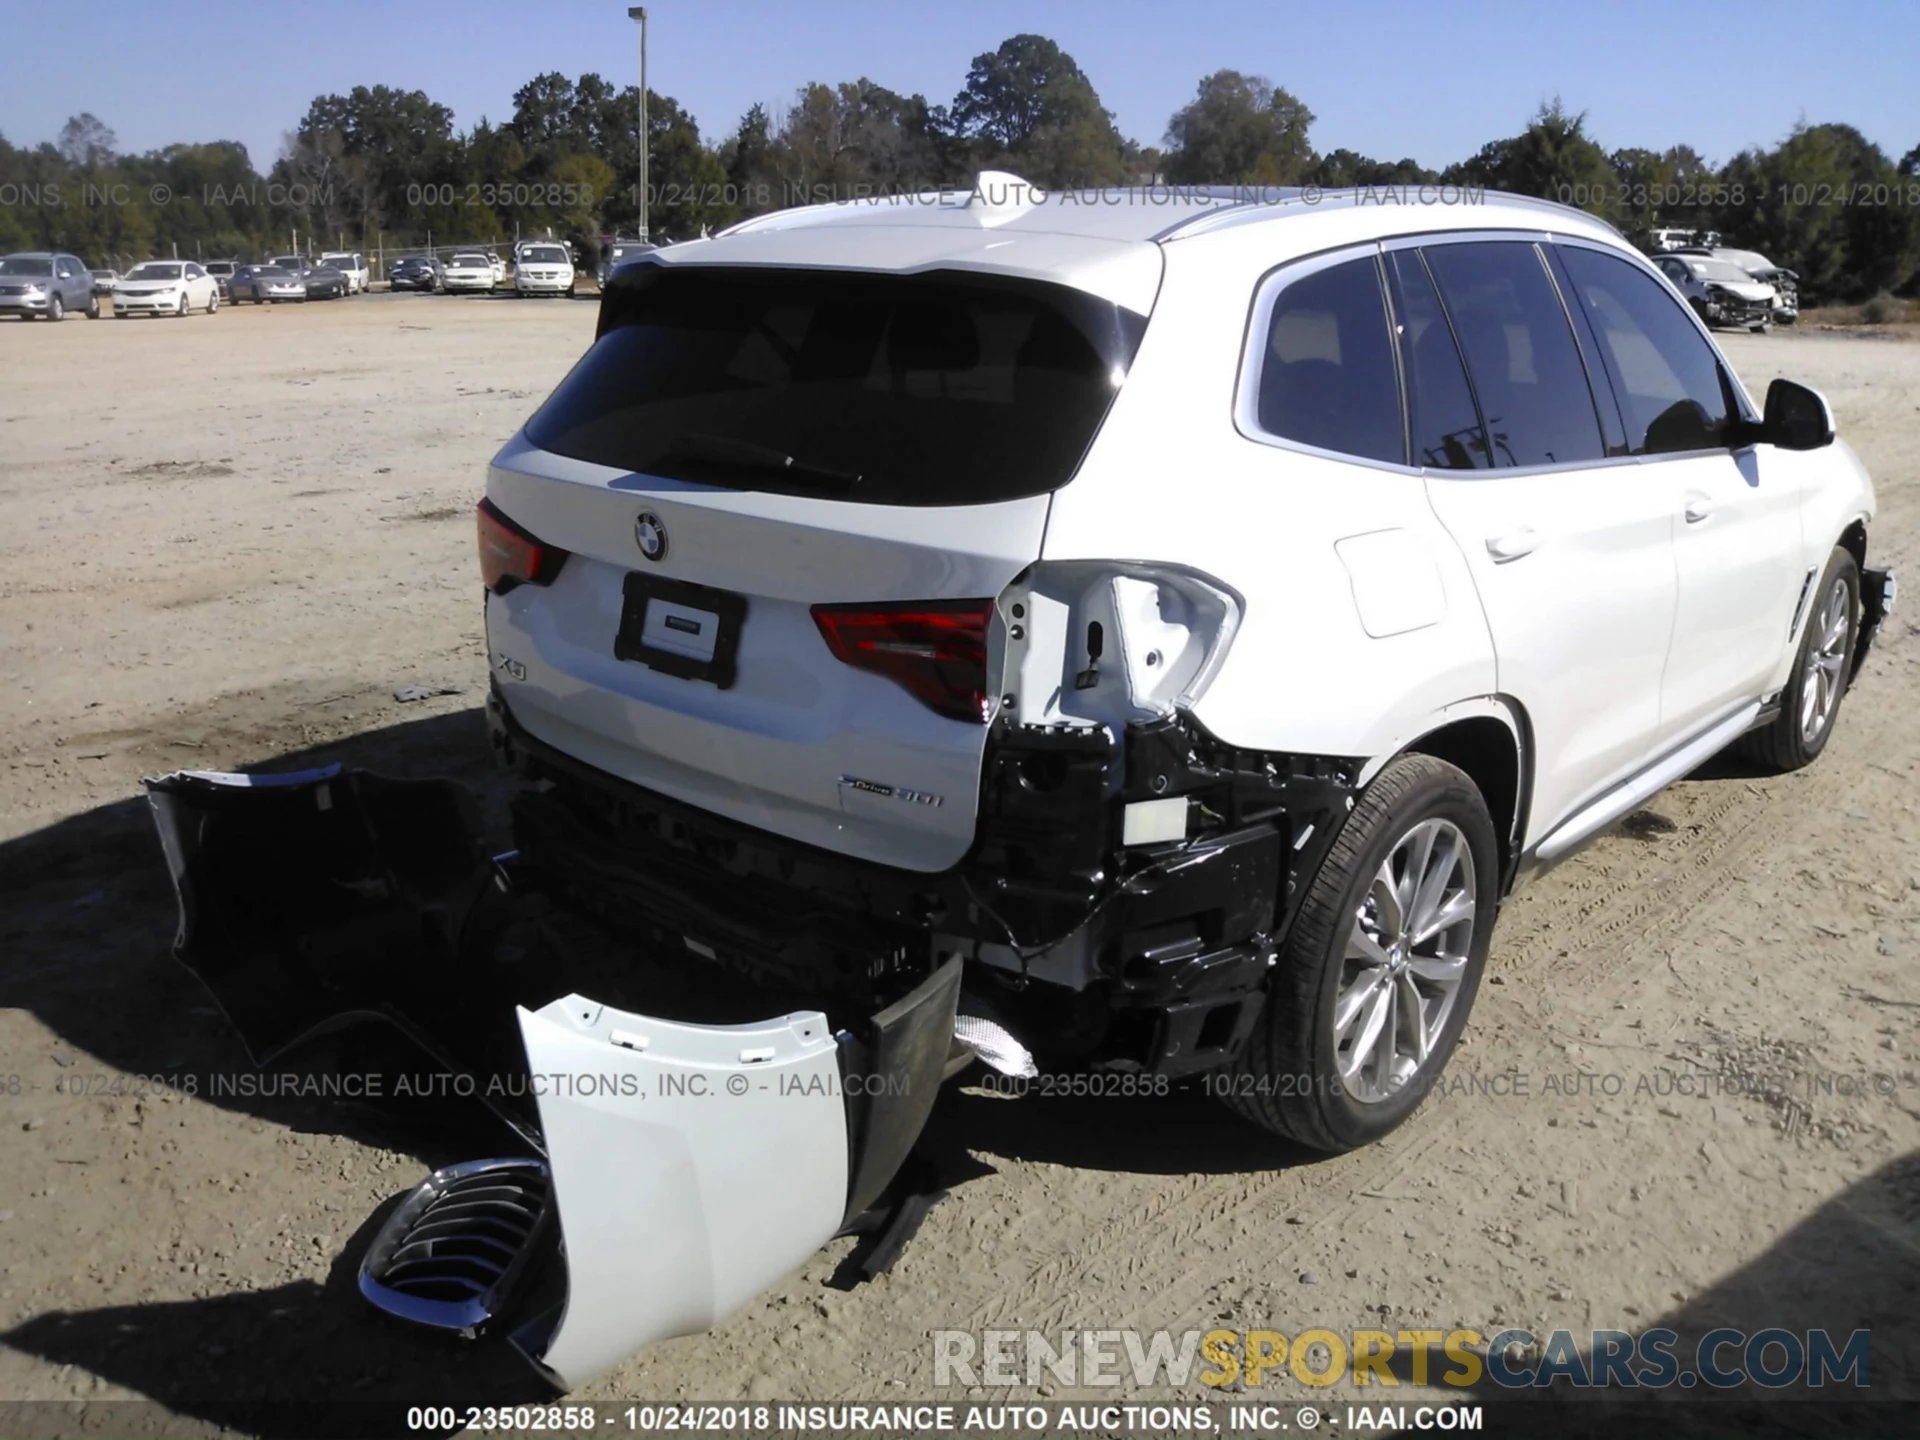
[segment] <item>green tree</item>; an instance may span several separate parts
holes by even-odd
[[[1541,106],[1525,130],[1518,136],[1490,143],[1469,160],[1442,172],[1442,180],[1575,204],[1598,213],[1609,213],[1618,177],[1602,148],[1585,131],[1585,113],[1568,113],[1558,96]]]
[[[1613,218],[1629,236],[1644,242],[1653,229],[1662,227],[1711,228],[1719,223],[1719,213],[1711,199],[1717,179],[1711,167],[1689,146],[1681,145],[1658,152],[1643,148],[1624,148],[1609,157],[1621,198]]]
[[[801,90],[777,136],[768,136],[763,159],[789,195],[823,199],[927,189],[940,184],[943,159],[934,112],[922,96],[903,97],[863,77],[837,86],[814,83]],[[759,139],[749,130],[742,130],[751,145]]]
[[[1046,37],[1023,33],[974,58],[966,83],[950,109],[952,133],[969,143],[952,154],[964,166],[995,165],[1012,169],[1047,189],[1119,184],[1129,173],[1123,140],[1090,81],[1070,55]]]
[[[60,155],[74,169],[85,169],[111,162],[117,149],[117,138],[112,130],[89,112],[69,118],[62,130],[58,146]]]
[[[1375,160],[1346,149],[1336,149],[1319,159],[1305,177],[1307,181],[1324,189],[1334,189],[1431,183],[1438,178],[1437,173],[1408,158],[1390,162]]]
[[[658,202],[649,207],[649,231],[655,240],[693,238],[738,220],[740,211],[727,197],[727,172],[718,155],[702,142],[696,121],[671,97],[661,97],[649,91],[648,112],[650,182]]]
[[[1764,250],[1772,259],[1799,272],[1803,300],[1859,300],[1910,281],[1920,247],[1920,230],[1913,207],[1886,203],[1905,177],[1880,149],[1849,124],[1802,124],[1771,152],[1748,152],[1731,162],[1723,179],[1747,186],[1746,204],[1731,212],[1726,227],[1729,240]]]
[[[1316,159],[1308,137],[1313,113],[1295,97],[1263,78],[1223,69],[1200,80],[1195,99],[1171,117],[1167,130],[1166,178],[1177,183],[1294,185],[1307,179]]]

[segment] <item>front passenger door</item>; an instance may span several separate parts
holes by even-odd
[[[1798,472],[1767,447],[1729,450],[1728,424],[1738,413],[1735,391],[1715,350],[1693,321],[1652,277],[1623,257],[1564,241],[1554,248],[1597,340],[1625,416],[1629,447],[1671,492],[1677,593],[1674,633],[1662,683],[1662,727],[1681,736],[1703,729],[1768,690],[1783,657],[1804,579]]]

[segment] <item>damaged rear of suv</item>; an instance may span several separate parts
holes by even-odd
[[[153,792],[184,912],[180,948],[263,1059],[348,1016],[380,1015],[460,1071],[522,1077],[498,1107],[534,1154],[440,1172],[394,1216],[369,1254],[362,1289],[387,1310],[458,1331],[502,1325],[551,1381],[576,1385],[642,1342],[711,1324],[836,1232],[882,1225],[897,1244],[919,1212],[900,1173],[942,1082],[975,1057],[1010,1074],[1089,1070],[1190,1078],[1265,1128],[1330,1153],[1384,1136],[1415,1110],[1462,1034],[1505,894],[1729,743],[1780,770],[1816,759],[1895,587],[1865,560],[1873,489],[1816,394],[1782,380],[1757,410],[1684,302],[1605,224],[1512,196],[1433,214],[1281,192],[1039,194],[1016,182],[960,193],[781,213],[647,256],[608,281],[593,347],[492,463],[478,515],[495,754],[515,775],[512,852],[490,857],[458,787],[367,776],[168,777]]]
[[[534,783],[515,816],[522,858],[568,880],[578,903],[672,931],[674,943],[826,990],[861,987],[875,965],[925,967],[955,955],[970,963],[969,997],[1050,1065],[1112,1060],[1176,1075],[1221,1063],[1246,1036],[1275,925],[1284,854],[1330,829],[1352,767],[1236,754],[1181,714],[1212,680],[1232,643],[1243,601],[1220,580],[1167,561],[1043,562],[1051,495],[1072,480],[1137,352],[1146,316],[1062,283],[944,269],[897,277],[784,268],[639,265],[610,286],[597,345],[496,462],[481,515],[494,686],[488,709],[499,753]]]

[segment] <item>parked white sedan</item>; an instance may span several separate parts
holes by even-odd
[[[483,252],[467,252],[453,255],[442,271],[442,286],[445,291],[492,291],[496,282],[491,256]]]
[[[219,307],[218,282],[201,265],[188,261],[149,261],[136,266],[116,283],[112,291],[113,310],[116,318],[128,318],[137,313],[184,315],[196,308],[213,315]]]

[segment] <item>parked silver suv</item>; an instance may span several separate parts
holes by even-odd
[[[25,319],[40,315],[58,322],[70,308],[80,310],[90,318],[98,318],[100,312],[91,272],[78,258],[62,252],[20,252],[0,259],[0,313],[15,313]]]

